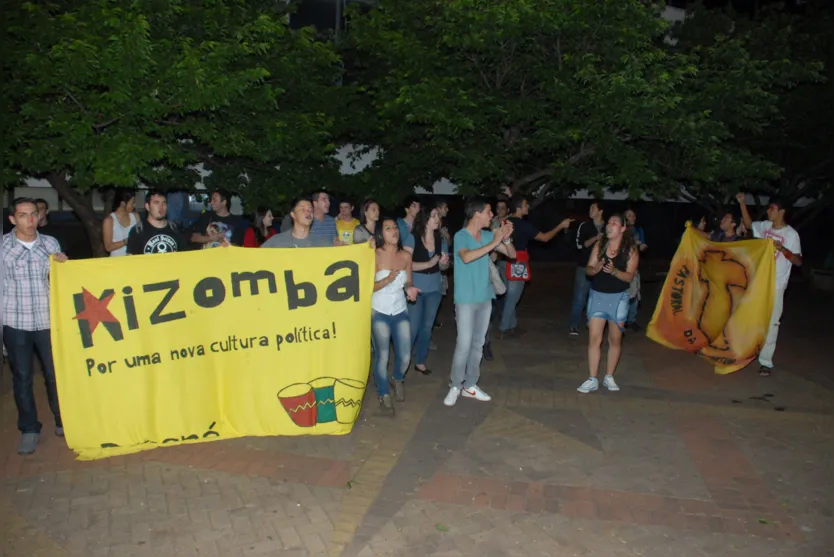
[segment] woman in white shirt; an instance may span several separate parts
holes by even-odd
[[[138,224],[138,218],[135,212],[135,191],[118,189],[114,198],[112,213],[105,218],[102,224],[102,233],[104,248],[109,252],[111,257],[126,255],[129,232]]]
[[[384,218],[375,228],[374,234],[376,245],[376,268],[374,290],[372,298],[372,321],[373,369],[381,409],[384,414],[395,415],[389,388],[393,387],[396,400],[400,402],[404,401],[403,381],[410,362],[411,344],[411,334],[406,302],[416,300],[419,290],[412,286],[412,263],[411,254],[403,249],[396,220]],[[388,374],[389,348],[393,339],[395,358],[393,378],[389,381]]]

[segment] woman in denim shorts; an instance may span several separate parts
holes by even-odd
[[[599,382],[597,378],[601,355],[601,347],[606,324],[608,324],[608,344],[607,369],[603,384],[609,391],[620,391],[613,377],[620,358],[623,333],[629,307],[629,286],[637,272],[639,261],[639,253],[630,230],[622,214],[614,214],[608,218],[604,237],[593,248],[586,270],[591,280],[591,286],[587,306],[589,337],[588,355],[590,377],[577,389],[581,393],[588,393],[598,390]]]

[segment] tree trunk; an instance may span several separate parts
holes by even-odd
[[[799,209],[788,217],[791,225],[798,230],[799,230],[814,220],[824,211],[830,206],[834,205],[834,190],[832,192],[822,197]]]
[[[112,208],[116,193],[116,188],[107,188],[102,195],[102,200],[104,208],[104,214],[109,214],[110,209]]]
[[[540,186],[535,192],[535,196],[530,205],[530,210],[534,209],[540,205],[546,200],[551,188],[551,183],[547,183]]]
[[[84,227],[91,247],[92,252],[94,257],[105,257],[107,254],[104,248],[101,227],[101,219],[97,216],[93,207],[91,195],[82,195],[71,187],[65,173],[53,173],[46,177],[51,185],[76,214]]]

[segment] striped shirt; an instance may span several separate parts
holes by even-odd
[[[315,236],[319,236],[327,239],[332,244],[338,235],[338,232],[335,219],[329,215],[324,215],[324,219],[320,221],[314,217],[311,227],[310,233]]]
[[[61,252],[60,246],[57,240],[50,236],[38,234],[32,246],[28,247],[18,239],[13,228],[10,233],[3,235],[3,251],[2,255],[4,270],[3,297],[2,301],[3,321],[4,326],[26,331],[35,331],[48,330],[50,326],[49,297],[50,291],[49,283],[50,255]]]

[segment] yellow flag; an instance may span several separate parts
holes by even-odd
[[[775,248],[772,240],[749,240],[737,242],[711,242],[698,233],[687,222],[687,229],[674,257],[647,333],[648,337],[669,348],[684,350],[706,358],[713,363],[717,374],[728,374],[743,368],[757,356],[766,338],[773,306],[775,287]]]
[[[60,403],[68,445],[83,459],[94,459],[162,446],[254,435],[348,434],[358,416],[367,381],[370,359],[370,322],[375,253],[365,244],[355,246],[302,249],[263,249],[221,248],[180,253],[83,260],[51,264],[51,294],[52,341]]]

